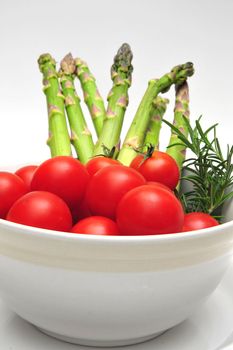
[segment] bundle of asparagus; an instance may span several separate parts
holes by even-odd
[[[174,117],[174,123],[187,137],[187,129],[182,116],[188,117],[188,89],[187,78],[194,74],[193,63],[188,63],[174,67],[171,71],[160,78],[150,80],[148,86],[125,138],[123,145],[119,148],[121,131],[128,102],[128,90],[131,84],[133,71],[132,60],[133,56],[130,46],[124,43],[117,52],[111,70],[113,85],[107,99],[108,103],[107,110],[97,87],[96,81],[88,66],[81,58],[73,59],[71,54],[66,55],[61,62],[59,73],[56,71],[55,60],[48,54],[41,55],[38,60],[39,66],[43,76],[44,90],[47,99],[49,126],[49,135],[48,144],[50,148],[52,157],[58,155],[71,155],[71,144],[72,144],[80,161],[86,163],[91,157],[101,155],[108,150],[110,155],[118,159],[123,165],[129,165],[136,155],[138,151],[148,144],[159,150],[159,136],[163,118],[168,102],[167,98],[162,98],[159,94],[167,91],[174,83],[176,87],[176,101]],[[84,100],[88,107],[98,138],[95,145],[91,133],[88,128],[75,87],[74,80],[76,76],[79,80],[83,91]],[[169,146],[175,145],[167,149],[167,153],[173,157],[181,168],[185,155],[185,145],[176,146],[177,136],[172,130]],[[70,129],[70,137],[66,121],[65,110],[67,115]]]
[[[111,70],[112,88],[107,98],[107,108],[105,108],[104,100],[99,92],[96,81],[87,64],[80,58],[73,59],[71,54],[66,55],[61,62],[59,71],[57,71],[55,61],[50,54],[44,54],[39,57],[38,61],[43,77],[44,90],[47,101],[49,132],[48,143],[52,157],[59,155],[71,156],[73,147],[78,158],[84,164],[94,157],[102,155],[115,159],[126,166],[132,166],[137,159],[138,153],[142,153],[143,163],[159,148],[159,140],[162,120],[170,127],[171,135],[166,150],[167,156],[175,160],[178,172],[182,173],[183,168],[188,170],[190,174],[180,179],[188,181],[192,184],[193,190],[183,194],[176,191],[177,196],[181,198],[186,212],[202,210],[207,213],[215,212],[231,194],[226,191],[233,182],[232,174],[233,168],[231,162],[233,155],[233,147],[228,149],[227,157],[224,159],[216,134],[215,125],[204,131],[200,124],[200,119],[195,121],[195,128],[191,127],[189,120],[189,89],[187,79],[194,74],[193,64],[189,62],[174,67],[171,71],[160,78],[150,80],[147,88],[129,128],[122,145],[120,148],[120,137],[128,101],[128,90],[131,85],[133,68],[132,63],[133,56],[130,46],[124,43],[116,53]],[[96,132],[97,140],[95,144],[87,124],[75,86],[75,77],[79,80],[83,91],[84,101],[88,108]],[[163,118],[169,101],[160,95],[167,92],[173,84],[175,88],[175,102],[173,124]],[[195,157],[186,160],[186,148],[191,150]],[[214,140],[209,140],[210,131],[214,131]],[[179,182],[177,188],[179,191]]]

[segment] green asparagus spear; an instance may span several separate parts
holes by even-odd
[[[126,108],[128,104],[128,90],[131,84],[131,79],[133,68],[131,62],[133,57],[132,52],[128,44],[123,44],[118,51],[114,59],[114,62],[111,68],[111,77],[113,82],[113,86],[108,96],[108,106],[106,116],[104,123],[103,128],[95,147],[94,151],[94,155],[97,155],[103,153],[102,147],[104,146],[110,149],[117,146],[119,142],[122,126]]]
[[[47,143],[50,148],[51,156],[66,155],[71,156],[71,148],[70,139],[67,126],[65,117],[64,102],[64,97],[61,92],[59,86],[58,75],[56,71],[56,65],[55,61],[50,54],[44,54],[39,57],[38,62],[40,70],[43,75],[43,83],[44,87],[43,89],[46,96],[47,102],[48,111],[49,133],[49,137]]]
[[[146,136],[144,142],[145,145],[150,145],[154,147],[154,149],[159,149],[159,136],[161,128],[163,115],[166,111],[167,105],[169,102],[169,100],[160,96],[157,96],[154,101],[153,100],[152,107],[150,113],[150,119],[148,127],[146,132]]]
[[[137,154],[136,149],[141,148],[149,122],[150,118],[150,112],[152,103],[159,93],[163,93],[169,90],[170,86],[173,84],[181,84],[186,81],[187,77],[193,75],[194,71],[193,64],[189,62],[188,63],[174,67],[171,72],[166,74],[162,77],[158,79],[151,80],[136,113],[136,114],[130,127],[118,156],[118,160],[125,165],[129,165],[134,158]]]
[[[187,123],[185,123],[184,118],[189,119],[189,91],[188,84],[189,83],[185,82],[180,85],[176,85],[176,99],[174,111],[174,118],[173,125],[179,129],[183,133],[186,138],[188,137],[188,130]],[[169,145],[166,152],[175,159],[180,169],[181,169],[183,162],[185,159],[186,151],[186,147],[184,143],[179,139],[177,134],[172,130]]]
[[[81,84],[83,90],[84,96],[84,100],[88,108],[91,115],[96,132],[98,137],[100,135],[103,125],[104,120],[106,116],[106,112],[103,99],[100,94],[96,85],[96,81],[94,76],[90,71],[88,65],[84,61],[79,58],[75,59],[76,70],[76,74]]]
[[[74,74],[76,67],[72,55],[68,53],[61,62],[61,65],[59,73],[62,90],[65,97],[65,105],[71,131],[71,141],[74,147],[76,152],[79,159],[82,163],[86,163],[92,156],[94,145],[90,131],[89,132],[80,104],[80,100],[75,90],[74,81]]]

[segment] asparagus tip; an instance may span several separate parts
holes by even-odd
[[[186,100],[189,99],[189,88],[187,80],[186,80],[181,84],[177,84],[175,85],[175,89],[176,95],[179,94],[181,96],[182,100]]]
[[[75,73],[76,68],[75,61],[71,53],[68,53],[63,59],[60,64],[60,72],[65,73],[63,74],[71,75]]]
[[[189,77],[193,75],[194,73],[194,67],[192,62],[187,62],[187,63],[179,65],[175,67],[171,70],[171,73],[175,75],[177,78],[176,84],[179,85],[183,84],[187,79]]]
[[[124,42],[118,50],[117,53],[114,58],[114,62],[111,68],[111,74],[113,78],[119,70],[127,74],[127,77],[130,78],[133,70],[133,67],[131,63],[133,58],[132,50],[131,49],[129,44],[125,43]]]
[[[43,70],[44,65],[48,64],[46,63],[50,63],[55,66],[56,66],[56,62],[52,56],[48,53],[47,53],[40,55],[38,59],[38,63],[41,73]]]
[[[187,81],[187,78],[192,76],[194,73],[194,67],[192,62],[187,62],[187,63],[175,66],[176,67],[173,67],[171,71],[168,75],[170,78],[172,83],[176,85],[177,87],[183,84]],[[171,83],[170,85],[165,87],[160,91],[163,93],[167,92],[169,90]]]

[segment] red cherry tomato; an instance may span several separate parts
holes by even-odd
[[[144,162],[145,158],[142,154],[138,154],[132,161],[130,165],[131,168],[138,170],[142,164]]]
[[[206,213],[198,212],[193,212],[191,213],[185,214],[183,228],[183,232],[197,230],[206,228],[219,225],[219,222],[210,215]]]
[[[144,160],[143,155],[138,155],[132,162],[130,166],[135,169],[136,169],[144,176],[147,181],[152,181],[159,182],[165,185],[174,190],[178,183],[180,175],[179,169],[177,164],[175,160],[171,156],[164,152],[154,151],[151,157]]]
[[[174,192],[167,186],[161,183],[152,181],[147,181],[147,185],[157,186],[167,190],[174,194]]]
[[[8,211],[12,205],[16,200],[22,196],[27,192],[27,188],[25,184],[21,178],[15,174],[8,172],[0,172],[0,218],[5,218],[6,215]]]
[[[84,195],[83,201],[71,209],[72,216],[73,218],[73,222],[74,224],[78,222],[77,221],[81,220],[87,217],[91,216],[91,213],[88,207],[87,202]]]
[[[76,233],[92,234],[99,235],[118,235],[119,231],[116,223],[112,220],[108,218],[100,216],[93,216],[84,219],[80,221],[72,228],[71,232]]]
[[[60,231],[70,231],[72,224],[72,219],[70,211],[67,205],[61,198],[54,194],[49,192],[41,191],[33,191],[35,192],[30,192],[18,199],[13,205],[9,211],[6,219],[14,222],[30,226]]]
[[[58,156],[47,160],[40,165],[35,172],[32,181],[31,186],[32,190],[47,191],[54,193],[60,197],[72,208],[78,204],[82,199],[84,195],[89,178],[89,175],[84,165],[81,164],[81,162],[74,158],[67,156]]]
[[[88,173],[92,176],[98,171],[103,168],[112,165],[120,165],[120,162],[116,160],[102,156],[98,156],[91,159],[87,162],[86,166]]]
[[[118,206],[117,210],[116,221],[122,235],[149,235],[173,233],[181,232],[183,226],[184,214],[182,206],[178,199],[173,194],[173,193],[165,189],[151,185],[145,185],[133,189],[123,196]]]
[[[115,217],[116,209],[119,202],[123,195],[133,188],[142,185],[146,182],[143,176],[133,169],[125,166],[119,165],[112,166],[106,167],[98,171],[91,179],[88,185],[86,195],[87,204],[92,214],[92,215],[96,215],[105,216],[114,219]]]
[[[29,166],[25,166],[18,169],[15,173],[17,175],[23,180],[27,187],[28,191],[32,190],[31,189],[31,183],[35,170],[39,167],[35,165],[27,165]]]
[[[134,168],[134,169],[138,170],[139,168],[146,159],[142,154],[138,154],[132,161],[130,165],[130,167]]]

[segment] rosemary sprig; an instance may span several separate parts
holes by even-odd
[[[225,158],[221,149],[216,130],[217,124],[213,125],[204,131],[200,123],[201,116],[195,122],[195,127],[193,128],[187,118],[184,118],[184,124],[185,122],[189,131],[190,140],[182,134],[182,132],[172,124],[165,120],[163,120],[177,135],[179,139],[187,148],[191,150],[194,155],[183,162],[183,170],[186,175],[182,176],[181,180],[189,182],[191,185],[190,191],[179,194],[185,210],[187,212],[201,211],[212,215],[219,219],[221,218],[221,209],[224,202],[232,197],[233,197],[233,192],[232,188],[233,182],[233,166],[232,162],[233,152],[233,147],[228,145]],[[179,141],[176,145],[180,145]],[[174,143],[171,147],[175,146]]]

